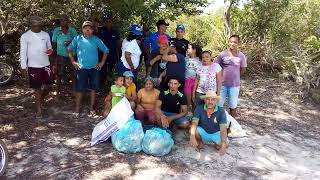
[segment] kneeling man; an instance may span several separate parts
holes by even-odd
[[[161,92],[159,99],[157,102],[157,108],[158,118],[160,118],[162,125],[165,129],[169,127],[169,124],[174,130],[176,127],[181,128],[188,128],[190,124],[188,119],[185,117],[187,113],[187,101],[186,96],[182,93],[178,91],[178,90],[181,85],[177,79],[173,78],[171,78],[168,83],[169,89]]]
[[[203,142],[213,142],[221,155],[225,154],[227,147],[227,124],[225,110],[218,106],[219,98],[214,91],[209,91],[204,95],[199,98],[204,100],[205,104],[200,105],[196,107],[192,120],[190,132],[190,144],[195,148],[199,150],[203,147]]]

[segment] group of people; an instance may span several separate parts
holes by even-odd
[[[179,128],[186,129],[190,135],[190,144],[197,149],[201,149],[204,142],[213,142],[221,154],[226,153],[227,143],[227,123],[224,105],[227,99],[231,116],[238,119],[237,106],[240,88],[240,76],[245,73],[247,64],[245,55],[238,49],[241,38],[237,35],[232,35],[229,39],[229,47],[215,58],[209,50],[204,50],[195,43],[191,43],[184,38],[186,30],[185,26],[181,24],[176,26],[176,37],[172,38],[170,35],[166,34],[166,30],[169,25],[165,20],[160,20],[156,23],[157,31],[146,33],[140,25],[134,24],[130,26],[129,30],[121,45],[119,33],[112,28],[112,17],[103,17],[103,26],[97,27],[92,21],[85,21],[82,25],[82,32],[78,34],[75,28],[71,26],[68,16],[64,15],[60,19],[60,26],[54,29],[51,38],[47,32],[42,31],[42,18],[35,16],[30,17],[30,29],[21,36],[21,66],[23,75],[29,79],[30,88],[34,89],[37,110],[36,118],[42,118],[42,107],[45,96],[49,93],[52,83],[56,82],[58,96],[61,83],[68,81],[66,77],[66,66],[74,70],[73,82],[75,94],[75,117],[81,117],[81,99],[86,92],[90,92],[90,115],[96,115],[96,93],[101,89],[101,85],[105,82],[108,73],[116,72],[114,82],[104,100],[105,107],[102,115],[107,116],[110,111],[124,96],[129,101],[137,119],[141,121],[144,127],[156,126],[173,130]],[[144,86],[139,89],[136,84],[138,80],[138,72],[141,64],[143,58],[146,66],[146,77],[140,79],[144,79]],[[54,54],[54,58],[48,58]]]

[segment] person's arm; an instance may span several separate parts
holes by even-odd
[[[72,64],[76,70],[79,70],[80,69],[80,65],[79,63],[75,61],[73,54],[74,51],[76,51],[77,45],[76,39],[75,37],[69,45],[67,49],[68,53],[68,56]]]
[[[240,74],[241,76],[245,74],[246,70],[246,67],[240,67]]]
[[[216,73],[216,87],[217,95],[219,96],[221,91],[222,83],[222,70]]]
[[[159,118],[160,119],[162,127],[164,128],[168,128],[170,124],[170,122],[167,116],[164,115],[161,110],[162,102],[160,97],[159,101],[158,99],[156,103],[156,107],[155,111],[157,115],[156,114],[157,118]]]
[[[199,82],[199,78],[200,78],[198,74],[197,73],[195,80],[195,82],[192,93],[192,101],[195,102],[196,91],[198,87]]]
[[[224,110],[222,110],[222,112],[219,117],[219,122],[221,137],[221,142],[219,152],[220,155],[224,155],[226,153],[227,145],[227,125],[226,114]]]
[[[162,60],[168,61],[171,62],[178,62],[178,59],[176,54],[170,54],[169,56],[168,52],[169,48],[167,48],[164,52],[162,56]]]
[[[97,45],[99,49],[99,50],[103,52],[103,55],[101,61],[96,65],[96,69],[100,70],[105,63],[106,62],[109,51],[109,50],[106,45],[105,45],[101,39],[97,38]]]
[[[137,94],[137,97],[135,102],[137,103],[135,104],[140,104],[141,103],[142,93],[141,95],[141,90],[139,90]]]
[[[153,58],[150,62],[150,64],[151,66],[157,62],[158,61],[162,59],[162,55],[157,55],[157,56]]]
[[[162,82],[163,77],[167,76],[166,75],[166,68],[159,76],[159,81]]]
[[[199,147],[198,146],[198,143],[196,139],[197,128],[198,124],[198,120],[193,120],[191,121],[190,136],[190,145],[195,148]]]
[[[243,54],[240,62],[240,74],[241,76],[245,74],[247,65],[247,60],[245,55]]]
[[[131,71],[133,72],[134,70],[134,66],[132,62],[131,55],[131,53],[127,51],[125,51],[125,58],[129,66]]]
[[[184,117],[187,115],[187,105],[181,105],[180,109],[180,113],[175,115],[169,116],[167,117],[169,122],[169,124],[174,120]]]
[[[27,49],[28,49],[27,45],[28,45],[25,35],[22,35],[20,41],[20,60],[22,72],[22,76],[25,78],[27,78]]]

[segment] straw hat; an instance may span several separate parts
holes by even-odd
[[[200,96],[200,99],[205,100],[203,99],[209,98],[213,98],[217,100],[221,99],[220,98],[214,91],[210,90],[204,95]]]

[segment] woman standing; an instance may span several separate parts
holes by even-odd
[[[122,45],[122,55],[120,59],[121,60],[119,63],[117,68],[118,74],[122,75],[123,73],[127,71],[131,71],[132,72],[134,76],[134,80],[137,81],[137,69],[139,65],[140,57],[142,52],[139,46],[141,44],[142,30],[140,26],[138,25],[132,25],[130,28],[128,36],[123,40]]]

